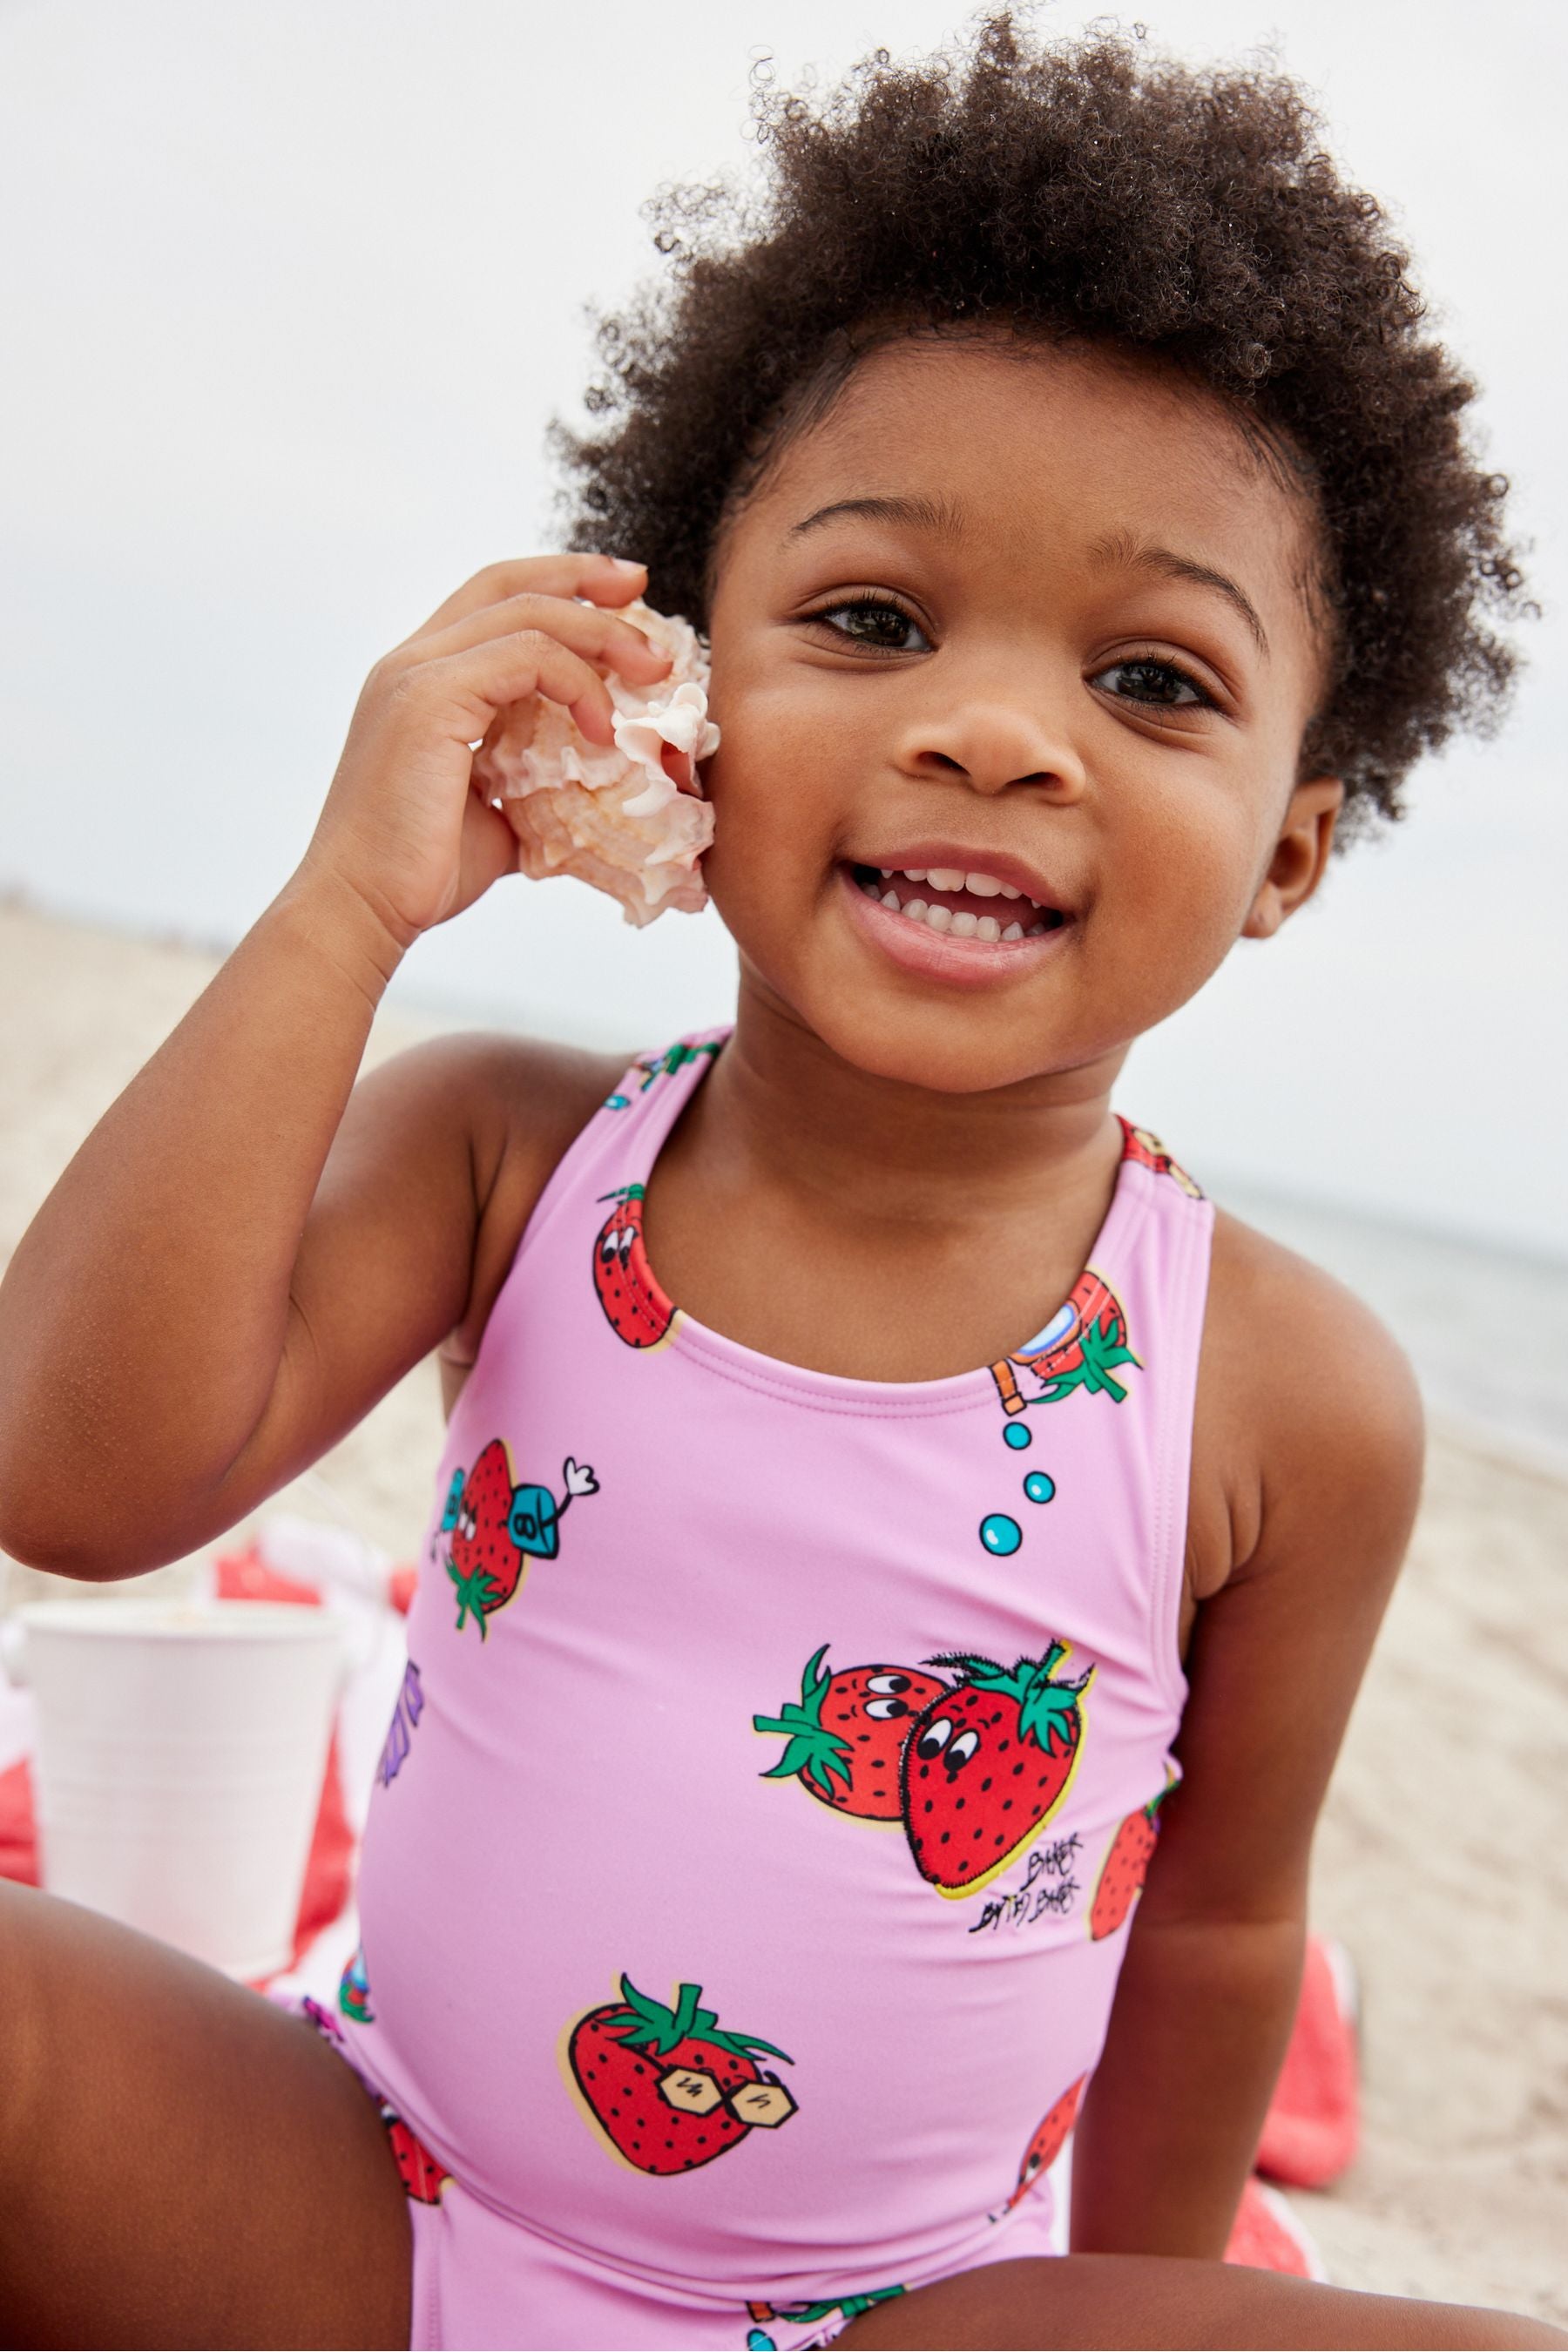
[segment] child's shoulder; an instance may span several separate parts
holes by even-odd
[[[556,1166],[634,1060],[634,1052],[605,1053],[522,1034],[465,1031],[433,1038],[405,1050],[377,1070],[362,1091],[376,1098],[360,1115],[377,1129],[386,1160],[456,1159],[470,1209],[471,1271],[465,1313],[440,1352],[453,1365],[471,1362],[489,1311],[534,1208]]]
[[[1403,1349],[1363,1298],[1327,1272],[1224,1210],[1215,1210],[1211,1276],[1194,1414],[1193,1525],[1196,1598],[1215,1590],[1271,1547],[1317,1528],[1329,1541],[1334,1528],[1363,1515],[1415,1506],[1424,1450],[1424,1417],[1415,1374]]]
[[[511,1032],[473,1030],[445,1033],[403,1051],[386,1067],[417,1075],[417,1083],[433,1096],[463,1094],[478,1117],[505,1121],[510,1130],[524,1132],[573,1121],[578,1129],[635,1060],[635,1051],[605,1051],[573,1045],[558,1040]]]
[[[462,1146],[470,1157],[479,1200],[487,1202],[499,1187],[509,1195],[538,1188],[634,1059],[633,1055],[594,1051],[528,1035],[479,1031],[444,1034],[405,1049],[377,1068],[358,1092],[376,1122],[412,1137],[423,1132]]]

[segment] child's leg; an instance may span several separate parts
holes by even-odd
[[[78,1906],[0,1882],[0,2344],[41,2347],[387,2347],[409,2343],[411,2235],[405,2194],[374,2105],[352,2071],[307,2025],[195,1961]]]
[[[1249,2269],[1192,2261],[1140,2256],[1080,2255],[1015,2260],[976,2269],[876,2305],[835,2339],[837,2347],[896,2347],[896,2352],[1046,2352],[1046,2347],[1332,2347],[1334,2352],[1384,2352],[1384,2347],[1522,2347],[1568,2345],[1568,2336],[1548,2325],[1495,2311],[1351,2292]]]

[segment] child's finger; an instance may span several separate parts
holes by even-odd
[[[671,668],[669,657],[657,650],[638,627],[594,606],[540,593],[524,593],[483,608],[397,651],[404,661],[437,659],[500,636],[532,628],[559,640],[587,659],[599,662],[647,685]]]
[[[646,567],[639,563],[628,563],[605,555],[570,552],[505,560],[484,568],[465,583],[401,645],[410,645],[472,614],[525,592],[564,597],[584,596],[601,605],[619,605],[634,600],[646,586]]]
[[[614,708],[603,679],[587,660],[543,631],[529,630],[506,635],[432,661],[423,661],[405,669],[395,687],[403,706],[426,723],[436,716],[467,745],[483,737],[498,712],[537,693],[567,708],[587,740],[606,747],[613,742]]]

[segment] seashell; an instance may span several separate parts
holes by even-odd
[[[672,659],[671,672],[650,687],[633,685],[614,670],[605,677],[615,711],[613,746],[588,743],[564,706],[537,697],[499,713],[474,759],[473,780],[500,803],[519,840],[519,869],[535,878],[567,872],[616,898],[630,923],[641,928],[666,910],[698,912],[708,901],[698,861],[713,838],[713,812],[696,789],[695,766],[717,749],[721,731],[707,717],[707,649],[689,623],[637,602],[620,613]]]

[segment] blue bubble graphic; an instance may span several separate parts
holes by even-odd
[[[629,1098],[622,1094],[616,1093],[606,1098],[604,1108],[616,1110],[624,1109],[629,1107]]]
[[[1034,1472],[1024,1479],[1024,1490],[1028,1499],[1037,1504],[1047,1504],[1053,1498],[1056,1491],[1054,1480],[1045,1472]]]
[[[1019,1450],[1028,1447],[1032,1441],[1032,1431],[1026,1423],[1014,1420],[1005,1423],[1003,1433],[1005,1444],[1012,1448]]]
[[[1015,1552],[1022,1543],[1022,1531],[1016,1520],[1005,1514],[992,1514],[980,1524],[980,1538],[984,1548],[994,1554],[1005,1556]]]

